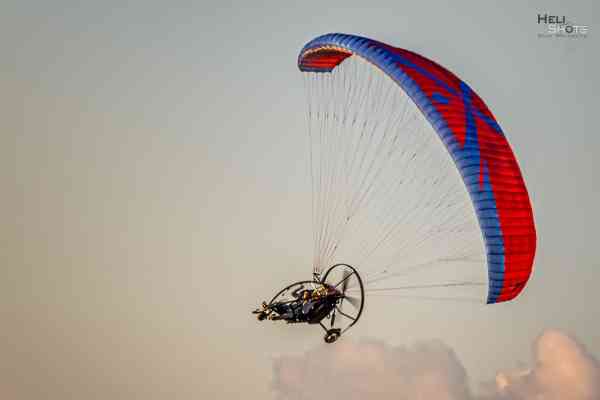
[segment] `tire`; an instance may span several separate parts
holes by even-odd
[[[324,337],[324,341],[329,344],[333,343],[338,340],[341,335],[341,330],[339,329],[331,329],[326,332],[326,333]]]

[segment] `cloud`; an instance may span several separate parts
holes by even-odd
[[[499,372],[496,377],[496,392],[494,398],[500,399],[521,400],[539,399],[548,400],[600,400],[600,363],[579,343],[575,339],[556,330],[547,330],[534,342],[533,357],[533,366],[529,369],[516,370]]]
[[[343,340],[333,345],[321,345],[301,355],[279,357],[274,362],[274,374],[273,387],[278,399],[293,400],[323,398],[364,399],[376,400],[381,399],[497,400],[600,400],[600,364],[573,338],[558,331],[550,330],[543,333],[534,343],[532,367],[499,372],[484,394],[473,394],[464,367],[452,349],[440,341],[426,341],[417,343],[412,346],[391,346],[379,341],[363,341]]]
[[[460,400],[470,398],[465,370],[453,351],[449,347],[438,341],[421,342],[411,347],[392,347],[377,341],[357,342],[346,340],[333,345],[322,345],[300,356],[285,356],[276,360],[274,367],[275,372],[274,387],[280,399],[342,398],[349,400],[368,398],[372,400],[393,398],[420,399]]]

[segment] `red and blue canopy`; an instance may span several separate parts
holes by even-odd
[[[306,44],[301,51],[298,60],[298,67],[303,71],[330,72],[349,56],[356,55],[366,60],[387,74],[413,100],[437,133],[455,162],[473,202],[486,247],[489,286],[487,303],[495,303],[511,300],[521,292],[530,276],[536,248],[536,234],[531,206],[527,190],[516,159],[502,130],[490,110],[479,96],[462,80],[439,64],[411,51],[393,47],[371,39],[347,34],[328,34],[318,37]]]

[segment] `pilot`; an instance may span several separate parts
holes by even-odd
[[[302,290],[302,287],[297,289],[292,292],[292,296],[298,300],[298,303],[291,303],[287,305],[285,312],[280,315],[278,319],[282,319],[289,320],[294,319],[298,320],[300,309],[301,308],[299,303],[305,304],[311,297],[311,290]]]
[[[304,304],[310,300],[311,296],[311,291],[309,290],[305,290],[302,295],[302,299]]]
[[[316,302],[318,302],[326,293],[326,287],[322,286],[318,288],[311,291],[308,290],[303,293],[303,302],[302,313],[305,315],[309,313],[314,307]]]

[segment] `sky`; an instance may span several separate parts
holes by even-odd
[[[56,2],[5,1],[0,18],[2,128],[0,132],[1,242],[0,314],[2,319],[0,394],[2,398],[179,399],[298,398],[307,395],[289,382],[308,384],[293,368],[299,360],[321,360],[322,333],[312,327],[259,324],[248,312],[286,283],[310,278],[312,254],[305,97],[296,59],[300,47],[315,36],[330,32],[356,33],[422,53],[463,77],[488,103],[516,152],[533,204],[538,235],[538,249],[530,284],[516,301],[492,306],[380,300],[368,302],[361,323],[329,353],[373,354],[374,369],[395,365],[377,358],[385,352],[441,368],[448,398],[469,398],[482,382],[513,382],[511,398],[529,398],[553,374],[535,366],[562,364],[551,360],[571,360],[577,374],[594,383],[600,348],[600,304],[595,297],[600,276],[595,227],[600,224],[597,152],[600,148],[595,121],[600,64],[597,20],[600,16],[598,2],[454,2],[450,5],[424,1],[237,2]],[[590,26],[587,38],[538,38],[537,13],[564,15],[575,23]],[[598,398],[598,387],[566,383],[590,389],[578,398]],[[398,376],[385,369],[382,376],[393,382],[403,377],[401,368]],[[413,398],[418,384],[397,391]],[[332,360],[332,372],[352,364]],[[320,378],[339,379],[344,371]]]

